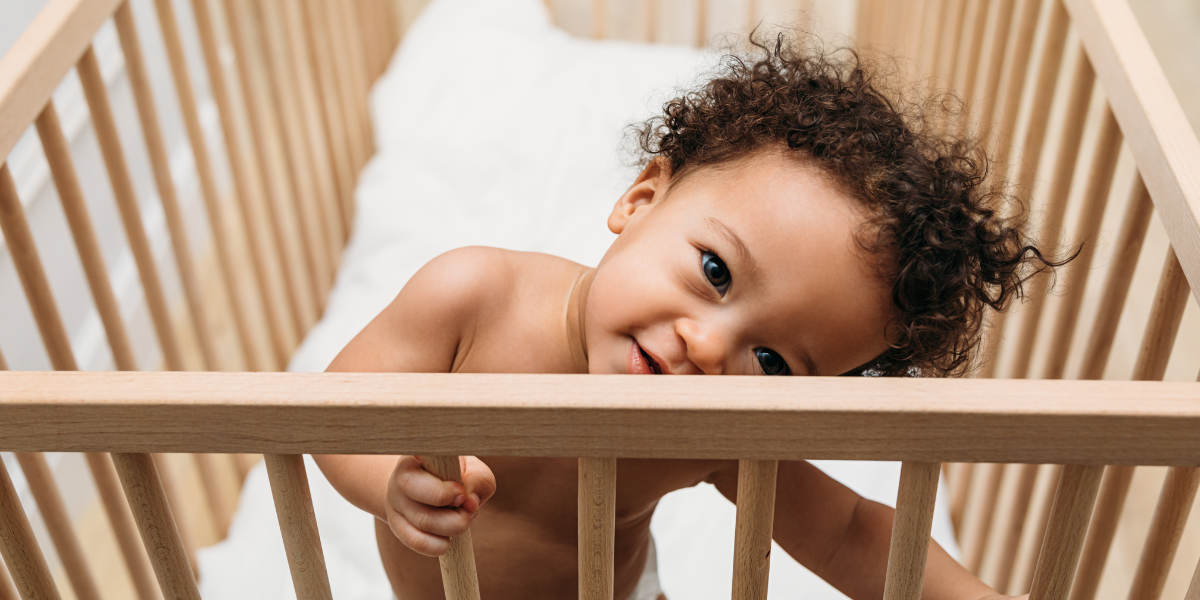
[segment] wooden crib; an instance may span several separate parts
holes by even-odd
[[[84,196],[111,187],[157,336],[164,373],[71,372],[79,367],[7,162],[0,169],[0,226],[53,371],[0,373],[0,449],[16,454],[74,597],[87,600],[115,595],[101,587],[42,452],[84,452],[136,598],[197,598],[195,512],[221,536],[232,514],[229,480],[246,474],[252,453],[264,455],[298,598],[331,597],[301,454],[307,453],[575,456],[579,458],[579,597],[611,600],[616,458],[740,458],[733,598],[765,599],[777,460],[903,460],[885,595],[890,600],[919,598],[939,473],[949,476],[952,515],[968,566],[999,590],[1040,599],[1159,598],[1168,587],[1200,600],[1200,569],[1174,567],[1200,477],[1200,386],[1190,381],[1161,382],[1170,367],[1194,372],[1199,365],[1170,362],[1200,269],[1200,145],[1125,0],[860,0],[855,36],[863,52],[899,56],[912,82],[954,90],[967,109],[951,126],[978,132],[1033,207],[1040,242],[1049,247],[1099,240],[1107,222],[1117,231],[1109,265],[1097,258],[1098,243],[1085,243],[1054,296],[1048,278],[1034,279],[1028,301],[1009,314],[992,315],[979,379],[793,378],[648,378],[539,375],[296,374],[235,372],[279,370],[321,313],[352,221],[355,177],[373,152],[366,94],[398,42],[407,13],[390,0],[190,0],[196,31],[181,31],[172,0],[152,2],[209,224],[214,261],[195,253],[176,190],[135,15],[125,0],[52,0],[0,63],[0,157],[8,157],[31,124],[36,130],[117,370],[139,369]],[[718,23],[715,1],[555,0],[547,5],[578,34],[702,44],[719,31],[759,21],[765,9],[753,0],[736,3],[741,23]],[[148,159],[171,239],[182,300],[171,302],[153,255],[92,38],[110,20],[115,24]],[[0,466],[0,600],[61,597],[6,468]],[[109,181],[81,181],[51,94],[73,67],[81,83]],[[442,564],[448,599],[479,597],[468,536],[456,539]],[[219,145],[206,135],[183,40],[196,35],[220,128]],[[1169,467],[1156,508],[1131,512],[1126,504],[1138,465]],[[1152,224],[1165,232],[1165,262],[1142,315],[1129,303],[1155,274],[1139,266]],[[1141,521],[1145,547],[1137,560],[1108,560],[1119,525]],[[1117,344],[1131,320],[1145,321],[1140,343]],[[1111,365],[1130,346],[1131,375]],[[456,477],[457,461],[437,460],[444,477]],[[200,503],[187,490],[185,479],[199,480]],[[228,168],[230,185],[221,187],[217,171]]]

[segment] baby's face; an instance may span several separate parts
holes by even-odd
[[[879,279],[853,236],[865,218],[854,202],[805,161],[781,151],[764,151],[730,165],[700,169],[674,183],[652,164],[618,202],[608,222],[619,236],[598,266],[587,300],[585,322],[589,367],[591,373],[754,374],[837,375],[868,362],[888,348],[884,330],[892,314],[890,291]]]

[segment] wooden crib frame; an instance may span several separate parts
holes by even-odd
[[[857,27],[859,46],[911,58],[909,75],[958,91],[969,111],[952,126],[979,132],[1022,191],[1043,179],[1037,201],[1043,245],[1059,246],[1071,189],[1081,190],[1076,241],[1094,239],[1108,204],[1120,150],[1131,151],[1137,170],[1076,382],[1063,380],[1084,293],[1064,294],[1054,321],[1042,324],[1048,279],[1038,279],[1017,320],[993,315],[981,378],[952,380],[844,378],[656,378],[514,375],[0,372],[0,450],[15,451],[77,598],[101,597],[42,452],[84,452],[139,598],[198,598],[193,547],[176,517],[184,506],[162,453],[193,453],[210,490],[218,454],[264,453],[298,598],[331,597],[301,454],[306,453],[428,454],[442,477],[457,477],[454,455],[579,456],[579,597],[611,600],[616,458],[740,458],[733,598],[765,599],[777,460],[904,460],[884,598],[919,598],[939,472],[947,464],[953,513],[971,570],[995,563],[989,581],[1002,591],[1032,591],[1032,599],[1094,599],[1135,465],[1171,466],[1132,585],[1131,599],[1160,597],[1200,479],[1200,385],[1161,382],[1188,298],[1200,282],[1200,146],[1125,0],[862,0]],[[382,72],[399,38],[395,5],[387,0],[191,1],[235,189],[217,190],[171,0],[154,1],[210,221],[241,369],[280,369],[322,310],[352,217],[354,178],[373,152],[366,100],[370,82]],[[218,356],[219,339],[186,241],[131,9],[125,0],[53,0],[0,63],[0,157],[6,157],[31,123],[36,127],[119,370],[137,370],[50,93],[72,67],[79,73],[109,176],[116,197],[168,371],[182,371],[185,351],[155,267],[91,42],[102,23],[115,20],[157,186],[170,229],[189,316],[204,369],[233,368]],[[76,362],[6,163],[0,167],[0,225],[55,371],[75,371]],[[1132,380],[1099,382],[1109,357],[1152,212],[1157,211],[1171,241]],[[60,597],[5,467],[0,466],[0,599]],[[478,598],[469,535],[456,538],[442,564],[448,599]],[[1080,154],[1093,94],[1105,98],[1091,152]],[[593,0],[593,33],[604,38],[613,0]],[[1039,331],[1051,332],[1038,380],[1029,378]],[[1095,247],[1086,245],[1065,276],[1086,279]],[[697,43],[712,30],[706,1],[694,6]],[[645,0],[649,39],[666,16],[656,0]],[[1065,87],[1066,118],[1052,125],[1047,109]],[[1016,477],[1011,503],[996,508],[1001,483]],[[1071,29],[1083,48],[1063,70]],[[1185,598],[1200,600],[1200,567]],[[746,4],[750,23],[761,13],[753,0]],[[210,502],[220,522],[232,510]],[[1009,329],[1015,350],[1002,354]],[[1053,168],[1039,174],[1043,153]],[[249,254],[249,271],[234,259]]]

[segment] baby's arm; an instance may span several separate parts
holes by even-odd
[[[367,372],[450,372],[456,361],[469,348],[480,308],[494,304],[494,295],[504,291],[503,260],[494,249],[466,248],[440,255],[417,272],[389,306],[370,322],[337,356],[326,371]],[[441,554],[449,536],[463,532],[477,508],[490,497],[495,488],[494,478],[484,463],[470,457],[463,471],[465,486],[439,480],[423,470],[419,458],[372,455],[318,455],[313,457],[334,488],[353,505],[387,522],[406,545],[425,554]],[[418,531],[409,520],[420,520]],[[441,508],[449,505],[462,507],[458,510]],[[463,496],[463,500],[455,505],[456,497]]]
[[[773,538],[797,561],[851,598],[880,598],[883,592],[894,509],[865,499],[805,461],[781,461],[779,465]],[[978,600],[990,597],[1002,597],[962,567],[931,539],[922,595],[923,600]],[[711,480],[728,499],[736,502],[737,468],[735,464],[715,475]]]

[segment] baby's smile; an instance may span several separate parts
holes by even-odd
[[[670,374],[669,371],[665,371],[657,360],[643,348],[639,344],[636,339],[633,339],[630,348],[628,364],[630,374]]]

